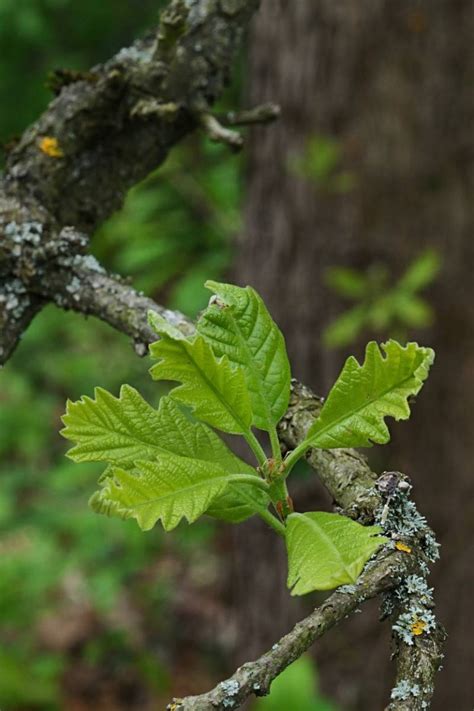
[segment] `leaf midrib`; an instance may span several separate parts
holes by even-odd
[[[228,475],[218,475],[218,476],[203,480],[194,484],[192,484],[188,487],[181,488],[168,493],[161,496],[157,496],[152,499],[148,499],[147,501],[130,505],[126,504],[122,504],[131,510],[132,509],[147,506],[171,498],[175,497],[184,492],[188,493],[199,488],[201,488],[211,484],[224,482],[227,486],[231,481]]]
[[[243,335],[237,320],[233,312],[233,306],[231,303],[227,312],[228,313],[240,344],[247,355],[247,364],[256,382],[261,402],[263,402],[266,413],[267,426],[270,428],[272,425],[272,414],[270,405],[266,399],[263,384],[258,367],[253,366],[254,355],[250,349],[246,340]],[[252,333],[258,320],[258,303],[257,305],[257,315],[252,330]]]
[[[208,379],[206,373],[192,355],[186,348],[186,344],[190,341],[182,340],[174,340],[165,334],[166,337],[170,339],[172,343],[177,344],[185,354],[188,359],[196,369],[204,382],[214,394],[219,402],[223,405],[225,410],[230,414],[236,423],[240,426],[242,433],[248,433],[251,427],[245,424],[240,417],[231,406],[223,397],[219,390],[216,389],[212,381]],[[180,378],[176,378],[177,382],[181,383],[182,389],[189,387],[193,383],[186,382]],[[201,338],[204,344],[206,342],[200,334],[197,338]],[[193,406],[195,410],[199,407],[199,404]],[[217,364],[218,362],[216,356],[213,354]],[[206,343],[212,352],[211,347]],[[172,398],[173,392],[170,393]]]
[[[179,345],[196,368],[204,381],[215,395],[224,407],[230,413],[234,420],[241,428],[242,432],[249,433],[250,427],[243,422],[238,414],[236,414],[234,409],[223,397],[219,390],[216,389],[212,381],[208,379],[206,373],[188,351],[185,346],[186,341],[179,341]],[[184,387],[190,385],[180,381]],[[216,357],[212,354],[217,363],[218,362]],[[200,336],[199,336],[203,341],[205,343],[204,339]],[[213,350],[208,346],[211,351]]]

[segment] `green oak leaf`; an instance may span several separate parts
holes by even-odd
[[[258,428],[269,431],[281,418],[285,413],[288,405],[290,390],[290,369],[283,336],[271,317],[261,297],[249,286],[243,288],[232,285],[207,281],[204,285],[216,294],[217,300],[204,311],[197,325],[198,332],[208,341],[216,355],[227,357],[231,363],[238,365],[243,369],[252,404],[253,424]]]
[[[95,399],[85,396],[75,402],[68,400],[65,414],[62,418],[65,427],[60,431],[64,437],[77,443],[68,453],[68,457],[77,462],[90,461],[105,461],[127,467],[131,466],[137,458],[144,459],[153,458],[161,449],[162,442],[167,450],[170,443],[167,432],[170,428],[166,415],[166,404],[163,398],[159,412],[148,404],[136,390],[128,385],[122,385],[119,399],[100,387],[94,390]]]
[[[381,545],[389,539],[379,535],[382,529],[377,526],[364,526],[344,516],[325,512],[308,512],[303,514],[293,513],[287,518],[286,540],[289,564],[288,583],[292,595],[302,595],[315,590],[329,590],[344,584],[355,583],[366,562]]]
[[[185,416],[176,402],[169,397],[162,397],[157,411],[147,403],[135,389],[128,385],[123,385],[118,398],[101,388],[95,388],[95,400],[86,396],[75,402],[68,401],[66,414],[62,417],[65,427],[60,434],[77,444],[68,452],[68,456],[75,461],[104,461],[130,468],[137,459],[153,460],[158,453],[166,451],[184,456],[216,462],[231,472],[254,471],[251,467],[235,456],[214,431],[204,424],[192,420]]]
[[[408,419],[410,415],[408,398],[417,394],[422,387],[434,358],[433,349],[421,347],[415,343],[409,343],[404,347],[392,339],[380,346],[386,357],[383,356],[376,342],[372,341],[367,345],[364,363],[360,365],[352,355],[348,358],[317,419],[309,429],[305,441],[312,446],[322,448],[369,447],[374,443],[383,444],[389,441],[391,435],[383,418],[390,416],[398,420]]]
[[[172,397],[191,407],[196,417],[222,431],[234,434],[247,434],[250,430],[252,419],[250,399],[242,369],[232,365],[226,356],[217,358],[208,343],[198,334],[189,339],[154,312],[149,312],[150,323],[160,336],[160,340],[150,345],[150,354],[160,361],[149,370],[154,380],[174,380],[182,383],[171,391]]]
[[[137,461],[137,471],[129,471],[116,467],[103,482],[100,490],[94,494],[90,501],[90,505],[95,511],[109,515],[115,515],[125,519],[135,518],[142,530],[150,530],[159,519],[167,531],[176,527],[184,517],[191,524],[208,509],[211,504],[229,485],[229,474],[219,465],[164,453],[157,456],[156,461]]]
[[[167,452],[190,458],[218,464],[230,474],[246,473],[254,474],[255,470],[233,453],[213,430],[205,424],[193,421],[184,415],[177,403],[168,397],[162,397],[157,411],[147,403],[133,387],[126,385],[121,387],[119,399],[101,388],[95,388],[95,400],[85,396],[76,402],[67,401],[67,413],[63,417],[65,428],[61,431],[62,435],[77,444],[67,453],[73,461],[104,461],[130,470],[137,460],[154,461],[159,453]],[[240,522],[253,515],[258,507],[268,508],[268,500],[264,492],[245,485],[231,485],[221,496],[217,496],[208,515],[231,522]],[[99,484],[113,474],[115,467],[109,466],[100,477]]]

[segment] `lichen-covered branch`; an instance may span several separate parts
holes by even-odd
[[[91,255],[77,255],[60,259],[54,269],[49,270],[48,279],[35,282],[32,288],[41,298],[54,302],[59,307],[97,317],[131,338],[138,355],[145,355],[148,349],[148,345],[156,339],[156,335],[147,323],[147,314],[150,310],[158,312],[169,321],[186,333],[191,333],[194,328],[191,322],[182,314],[165,308],[131,287],[126,281],[117,275],[108,274]]]
[[[428,708],[434,689],[434,680],[441,663],[445,632],[433,614],[434,603],[432,593],[426,582],[429,573],[428,562],[434,562],[439,557],[437,544],[432,531],[409,497],[411,485],[407,477],[398,472],[388,472],[379,477],[371,471],[364,457],[352,449],[318,450],[309,450],[306,458],[332,496],[335,504],[347,514],[363,522],[383,525],[385,531],[407,556],[416,556],[415,572],[404,578],[396,588],[383,598],[383,615],[391,618],[397,671],[396,683],[392,691],[390,711],[416,711]],[[279,434],[283,445],[292,450],[303,440],[308,429],[321,409],[323,401],[302,384],[293,380],[290,406],[279,426]]]
[[[121,206],[127,190],[164,161],[169,150],[188,133],[209,120],[211,107],[228,82],[231,68],[250,18],[259,4],[258,0],[172,0],[161,16],[159,26],[130,47],[121,50],[107,62],[83,73],[60,71],[55,74],[53,89],[57,95],[40,118],[27,129],[7,158],[5,174],[0,178],[0,365],[8,360],[26,327],[45,302],[36,295],[40,280],[51,298],[53,288],[47,288],[52,273],[50,268],[61,253],[56,250],[65,227],[90,233]],[[83,253],[82,245],[69,242],[68,253],[72,258]],[[111,324],[116,320],[111,307],[108,312]]]
[[[258,0],[173,0],[162,14],[159,27],[130,47],[121,50],[105,64],[96,66],[88,72],[58,84],[58,95],[45,112],[24,134],[7,159],[8,189],[21,197],[34,194],[36,200],[55,217],[61,226],[70,225],[90,232],[120,207],[127,190],[163,162],[169,150],[199,123],[200,114],[207,112],[228,83],[231,67],[249,21],[258,4]]]
[[[298,623],[266,653],[257,659],[242,666],[228,679],[220,683],[212,690],[204,694],[173,700],[167,708],[179,711],[208,711],[236,709],[251,695],[262,696],[269,692],[271,683],[284,669],[297,659],[319,638],[357,609],[365,601],[393,588],[402,577],[408,574],[413,564],[412,560],[400,553],[383,551],[366,569],[354,586],[345,586],[335,591],[323,604],[307,617]]]
[[[377,475],[371,471],[363,455],[352,449],[336,449],[332,450],[310,449],[306,456],[307,461],[315,471],[335,501],[347,514],[364,522],[373,522],[374,512],[382,504],[382,496],[376,485]],[[287,449],[293,449],[304,439],[309,428],[321,410],[323,400],[315,395],[305,386],[293,380],[289,408],[286,415],[279,424],[279,436],[282,443]]]

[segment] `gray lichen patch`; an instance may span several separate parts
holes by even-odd
[[[219,689],[224,693],[224,697],[222,701],[222,707],[231,709],[235,707],[237,702],[236,697],[239,692],[240,688],[239,682],[234,679],[230,679],[222,682],[219,685]]]
[[[416,698],[420,696],[421,691],[419,685],[411,683],[408,679],[403,679],[392,689],[391,696],[391,700],[408,700],[411,698]]]
[[[30,304],[30,298],[27,293],[26,289],[19,279],[13,279],[4,283],[0,291],[0,326],[4,326],[10,318],[17,320],[21,319],[25,311]]]

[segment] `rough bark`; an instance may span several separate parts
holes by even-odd
[[[258,0],[200,0],[190,3],[174,0],[162,14],[159,27],[146,38],[122,50],[109,61],[84,74],[83,78],[63,86],[42,116],[23,135],[8,157],[6,171],[0,183],[0,363],[4,363],[11,355],[25,327],[41,307],[42,301],[34,295],[34,285],[46,280],[52,261],[80,255],[87,246],[87,237],[78,235],[80,231],[91,231],[121,205],[126,191],[164,161],[168,152],[184,135],[200,125],[228,81],[232,64],[251,16],[258,6]]]
[[[459,612],[469,608],[469,591],[474,583],[472,568],[466,564],[472,553],[472,513],[468,504],[474,494],[469,445],[473,421],[472,333],[473,326],[471,265],[473,261],[472,222],[472,100],[467,88],[472,82],[472,6],[467,0],[398,3],[301,0],[293,3],[265,0],[253,31],[249,83],[250,97],[275,100],[282,106],[282,119],[272,132],[255,131],[250,148],[246,219],[237,276],[240,281],[257,284],[286,335],[296,376],[321,389],[328,388],[344,356],[325,351],[319,333],[344,306],[324,286],[324,269],[334,264],[364,267],[379,259],[398,272],[427,245],[440,249],[444,269],[429,294],[437,316],[433,328],[415,336],[437,349],[437,362],[429,386],[416,407],[412,427],[398,427],[383,466],[409,471],[426,498],[426,511],[443,545],[443,560],[434,577],[440,592],[440,613],[450,632],[447,657],[434,708],[467,708],[472,702],[471,673],[474,649],[464,641],[474,636],[473,618]],[[389,677],[372,619],[360,616],[353,624],[333,636],[331,645],[318,646],[324,686],[348,709],[381,709]],[[341,169],[353,172],[355,187],[341,195],[296,175],[289,165],[315,133],[337,139],[342,151]],[[276,583],[273,571],[262,562],[269,554],[268,545],[257,560],[254,550],[240,551],[242,571],[252,559],[252,568],[271,590]],[[269,629],[259,626],[259,613],[252,618],[256,654],[269,640]],[[276,599],[271,611],[275,619],[287,619],[290,610]],[[262,596],[262,609],[267,609],[268,599]],[[354,654],[363,647],[368,653]],[[239,546],[249,537],[244,533]]]

